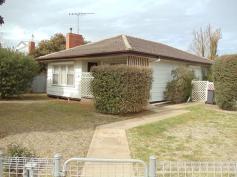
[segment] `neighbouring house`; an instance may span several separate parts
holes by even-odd
[[[169,46],[167,45],[142,39],[125,35],[121,35],[95,42],[83,45],[83,37],[78,34],[69,33],[66,38],[67,46],[66,44],[67,49],[65,50],[39,57],[38,61],[47,63],[48,68],[47,71],[47,94],[50,95],[63,97],[80,99],[84,97],[91,97],[90,84],[91,79],[93,79],[90,73],[92,66],[110,64],[108,65],[123,64],[131,66],[136,66],[151,67],[153,70],[153,83],[151,91],[151,102],[159,101],[163,101],[164,97],[163,93],[166,87],[167,82],[172,79],[171,72],[172,70],[181,65],[185,65],[193,70],[198,80],[202,80],[204,70],[210,66],[212,62],[209,60]]]
[[[34,93],[45,93],[46,91],[46,81],[47,77],[46,72],[41,72],[36,76],[34,77],[31,85],[31,89],[30,91]],[[36,47],[34,40],[34,36],[32,34],[32,39],[28,41],[21,41],[16,45],[15,50],[19,52],[24,53],[26,55],[33,55],[35,51]]]

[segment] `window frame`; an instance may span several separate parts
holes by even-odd
[[[52,74],[53,72],[52,77],[52,86],[56,86],[69,87],[75,87],[75,68],[74,64],[56,64],[52,66],[53,71]],[[73,72],[69,74],[72,75],[73,75],[73,84],[68,85],[68,73],[69,75],[68,68],[71,67],[73,68]],[[62,84],[62,67],[65,67],[66,69],[65,75],[66,79],[66,84]],[[53,83],[55,71],[55,67],[58,67],[58,74],[57,72],[58,77],[58,81],[57,85],[56,83]]]

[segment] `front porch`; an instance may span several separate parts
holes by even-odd
[[[124,64],[130,66],[150,67],[149,66],[149,59],[151,58],[135,56],[134,55],[128,56],[124,55],[126,56],[119,56],[98,58],[93,58],[82,61],[82,65],[81,82],[81,97],[84,98],[93,98],[93,96],[90,84],[93,79],[93,77],[91,71],[91,70],[93,66],[106,65],[115,65]]]
[[[82,60],[82,72],[90,72],[92,67],[94,66],[103,65],[112,65],[125,64],[129,66],[134,66],[149,67],[149,63],[152,59],[148,57],[144,57],[133,55],[122,55],[118,56],[100,57],[86,58]]]

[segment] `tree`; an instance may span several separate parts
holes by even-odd
[[[35,51],[34,56],[37,57],[45,55],[50,53],[55,52],[62,50],[66,49],[65,48],[66,42],[65,36],[64,35],[60,33],[56,33],[55,35],[50,38],[50,40],[43,40],[39,42],[38,46]]]
[[[0,18],[0,25],[4,23],[3,17],[1,15]],[[5,1],[6,0],[0,0],[0,5],[2,5]]]
[[[218,45],[219,41],[221,38],[221,31],[219,28],[215,29],[212,28],[211,25],[208,25],[205,29],[201,28],[197,31],[194,31],[193,34],[193,41],[191,45],[192,50],[199,56],[208,58],[212,60],[214,60],[218,55]]]

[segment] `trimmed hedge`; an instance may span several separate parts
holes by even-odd
[[[98,112],[113,114],[118,114],[133,113],[142,111],[147,104],[150,96],[150,92],[152,81],[152,72],[150,68],[140,67],[135,67],[123,65],[112,65],[114,66],[106,65],[101,66],[93,67],[92,72],[94,78],[92,82],[92,89],[95,100],[95,106]]]
[[[0,48],[0,98],[3,98],[18,95],[25,92],[31,85],[31,82],[33,78],[37,73],[38,69],[38,65],[33,58],[24,55],[18,52],[15,52],[9,49]]]
[[[179,103],[186,102],[189,97],[190,97],[192,89],[192,81],[195,77],[193,71],[192,71],[186,67],[182,66],[183,67],[179,67],[174,70],[172,70],[171,74],[173,78],[173,80],[167,83],[166,89],[164,93],[164,95],[165,99],[170,101],[174,103]]]
[[[237,95],[237,55],[227,55],[221,57],[217,59],[213,67],[213,75],[215,90],[215,96],[217,105],[221,108],[227,110],[234,110],[236,109]]]

